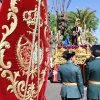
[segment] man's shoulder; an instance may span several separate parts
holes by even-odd
[[[79,65],[75,64],[75,68],[78,69],[80,68]]]
[[[73,69],[77,69],[76,70],[80,68],[77,64],[72,64]]]
[[[91,58],[86,59],[85,63],[87,64],[88,63],[93,61],[94,60],[96,59],[93,57],[89,57]]]
[[[93,59],[86,64],[91,65],[95,64],[97,60],[95,59]]]
[[[66,64],[62,64],[58,67],[61,68],[66,66]]]

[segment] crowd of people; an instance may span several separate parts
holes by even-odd
[[[62,100],[78,100],[83,98],[84,96],[84,88],[83,79],[80,67],[79,66],[74,64],[75,58],[75,52],[74,52],[70,50],[66,50],[68,51],[64,51],[62,56],[68,61],[64,64],[60,65],[59,69],[58,70],[58,81],[61,82],[62,82],[61,92],[60,93]],[[91,47],[91,55],[92,53],[91,57],[87,60],[86,61],[87,66],[86,71],[87,88],[87,100],[100,100],[100,75],[99,77],[100,73],[100,45],[95,45]]]

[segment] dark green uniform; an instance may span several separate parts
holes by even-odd
[[[83,81],[80,68],[79,66],[73,64],[72,62],[68,61],[68,62],[60,66],[58,70],[58,81],[72,83],[77,83],[77,85],[75,86],[70,86],[62,85],[60,94],[62,97],[69,98],[74,98],[72,99],[77,98],[82,98],[84,95],[84,90]]]
[[[100,56],[99,58],[95,58],[95,60],[93,60],[93,61],[88,63],[88,66],[86,70],[86,79],[89,81],[90,80],[94,82],[100,82]],[[87,88],[87,98],[92,99],[98,99],[96,100],[100,99],[100,85],[94,84],[92,84],[88,83]]]

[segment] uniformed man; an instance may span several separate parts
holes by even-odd
[[[87,99],[90,100],[100,100],[100,45],[94,45],[93,47],[92,45],[92,49],[91,47],[94,57],[96,58],[92,61],[87,63],[86,76],[87,82],[88,80],[87,91]]]
[[[68,61],[64,64],[60,65],[59,69],[58,70],[58,81],[62,82],[61,92],[60,93],[62,100],[67,100],[71,99],[72,100],[76,100],[82,98],[83,98],[84,94],[84,89],[82,76],[81,71],[79,66],[73,64],[73,63],[75,60],[75,52],[71,51],[64,51],[63,54],[63,58],[64,58]]]
[[[96,45],[95,45],[90,48],[91,52],[91,56],[87,59],[86,59],[85,63],[87,66],[87,63],[93,61],[95,58],[93,54],[93,49],[94,51],[97,46],[98,45]]]

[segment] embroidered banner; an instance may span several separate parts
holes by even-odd
[[[49,45],[49,29],[48,25],[47,2],[46,0],[3,0],[2,4],[0,8],[0,100],[45,100],[45,92],[48,78],[49,66],[49,56],[50,52]]]

